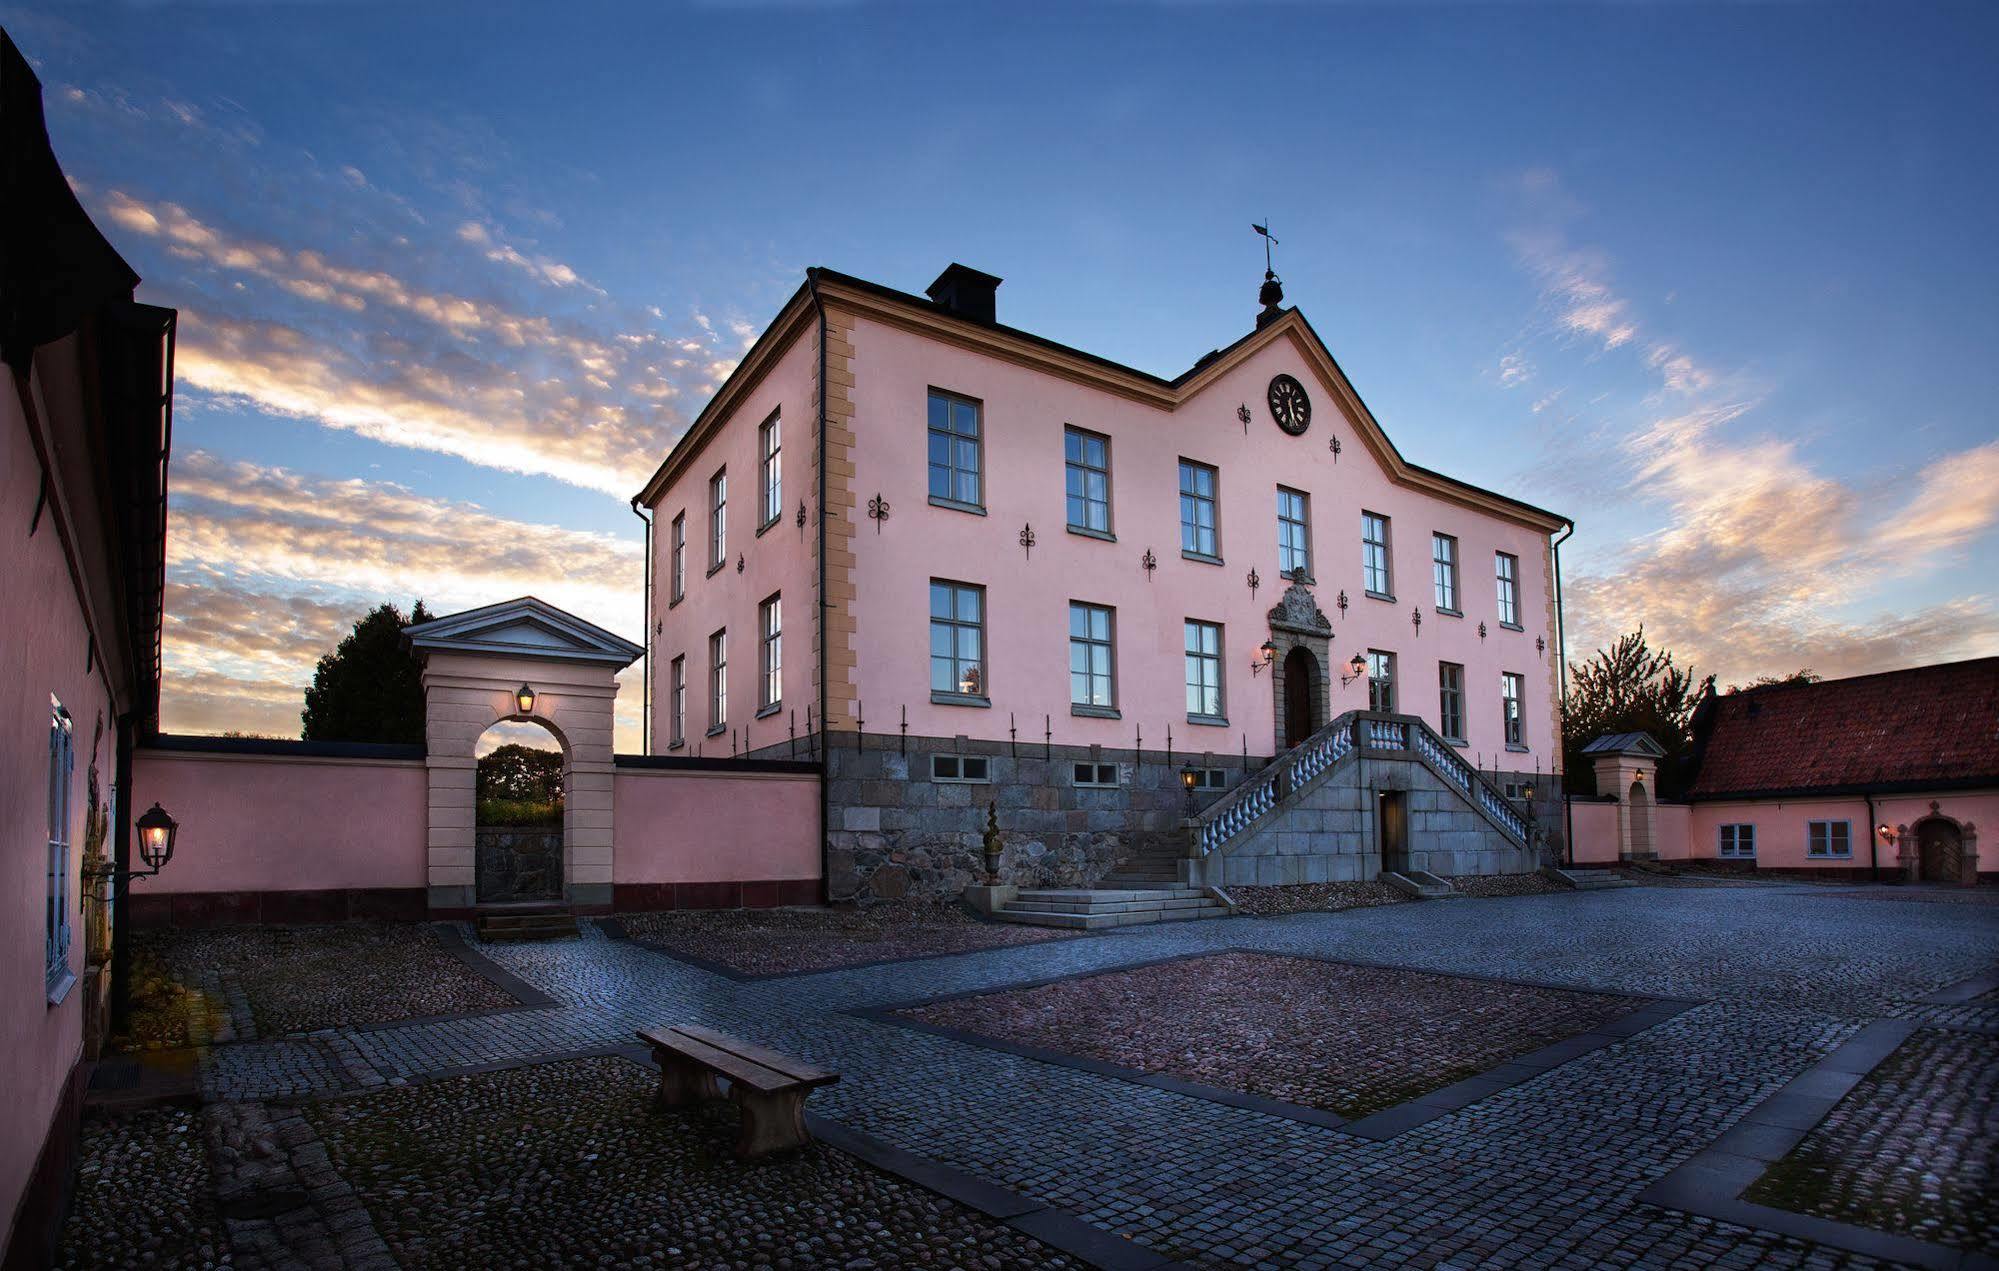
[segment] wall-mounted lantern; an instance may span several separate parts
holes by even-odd
[[[120,870],[108,861],[98,866],[86,861],[82,871],[86,893],[100,903],[108,896],[110,882],[116,880],[121,886],[129,880],[157,875],[172,858],[178,830],[178,822],[156,802],[133,823],[137,831],[139,856],[147,868],[140,870]]]
[[[1341,681],[1343,687],[1348,686],[1365,675],[1367,671],[1367,661],[1364,655],[1358,652],[1350,660],[1348,664],[1350,674],[1342,674]]]
[[[536,699],[536,695],[533,689],[527,684],[523,684],[515,693],[516,703],[521,714],[532,714]]]
[[[1182,768],[1179,774],[1185,791],[1189,816],[1195,811],[1195,792],[1198,774],[1192,766],[1187,766]]]
[[[1251,667],[1253,676],[1259,674],[1275,662],[1277,650],[1273,642],[1266,640],[1259,648],[1256,656],[1252,659]]]

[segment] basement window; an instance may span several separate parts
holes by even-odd
[[[1083,762],[1073,764],[1073,779],[1075,785],[1081,787],[1116,788],[1121,784],[1118,765],[1111,763],[1095,763]]]
[[[934,782],[985,783],[990,782],[989,769],[988,757],[949,754],[936,754],[931,757],[931,775]]]
[[[1225,770],[1218,768],[1194,769],[1193,788],[1197,790],[1211,790],[1223,788],[1226,783]]]

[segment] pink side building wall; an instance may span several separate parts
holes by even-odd
[[[1989,874],[1999,867],[1999,851],[1988,827],[1999,827],[1999,791],[1955,791],[1874,797],[1872,809],[1862,796],[1715,801],[1658,805],[1656,849],[1660,860],[1718,860],[1719,828],[1732,823],[1755,826],[1755,868],[1767,871],[1867,871],[1878,868],[1886,878],[1898,871],[1899,847],[1878,835],[1880,824],[1899,830],[1935,813],[1978,828],[1980,873]],[[1616,804],[1577,800],[1572,807],[1576,861],[1580,864],[1609,864],[1617,861]],[[1818,820],[1850,822],[1852,850],[1848,857],[1812,857],[1808,850],[1809,823]]]
[[[20,1209],[38,1159],[80,1088],[76,1081],[83,1044],[82,1008],[85,935],[81,923],[81,878],[88,772],[94,757],[106,798],[115,776],[115,722],[111,695],[100,674],[85,669],[92,637],[70,576],[54,508],[43,508],[32,536],[43,471],[30,440],[14,373],[0,366],[0,522],[14,528],[0,560],[0,648],[5,650],[6,674],[0,676],[0,831],[8,847],[0,899],[0,1048],[8,1069],[8,1096],[0,1101],[0,1219],[7,1222],[0,1245],[4,1249],[22,1222],[41,1219]],[[78,979],[53,1003],[45,979],[45,907],[48,890],[51,701],[60,703],[74,721],[75,761],[68,779],[70,856],[67,883],[73,933],[68,966]],[[100,721],[105,731],[93,750],[93,738]]]
[[[811,774],[621,768],[614,781],[614,892],[619,909],[751,907],[820,902],[819,779]]]

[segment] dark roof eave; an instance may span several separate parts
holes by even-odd
[[[1933,779],[1908,779],[1798,787],[1713,791],[1695,789],[1688,794],[1688,802],[1762,801],[1836,797],[1860,797],[1987,789],[1999,791],[1999,773],[1989,775]]]

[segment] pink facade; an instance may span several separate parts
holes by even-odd
[[[688,897],[741,897],[737,904],[814,903],[820,898],[819,782],[814,774],[620,767],[614,782],[615,847],[613,877],[620,908],[691,907]]]
[[[1573,861],[1579,865],[1616,864],[1620,858],[1617,829],[1618,805],[1614,803],[1576,800],[1569,811],[1573,827]],[[1684,803],[1657,803],[1654,808],[1655,837],[1652,843],[1658,860],[1683,861],[1697,857],[1690,834],[1695,809]]]
[[[1878,796],[1872,801],[1872,821],[1868,800],[1858,796],[1807,799],[1706,801],[1697,804],[1689,833],[1690,853],[1699,860],[1718,857],[1722,825],[1754,826],[1755,862],[1759,870],[1879,871],[1883,877],[1899,877],[1899,847],[1880,835],[1878,827],[1911,828],[1931,814],[1931,802],[1937,805],[1936,814],[1979,829],[1999,825],[1999,789]],[[1810,854],[1809,825],[1816,820],[1848,824],[1850,851],[1846,856]],[[1989,848],[1981,849],[1980,871],[1991,874],[1994,867]]]
[[[712,758],[768,748],[784,739],[794,713],[802,735],[813,692],[812,619],[817,596],[812,524],[797,524],[798,507],[818,505],[813,483],[816,341],[797,337],[749,392],[725,429],[654,506],[653,615],[656,630],[648,635],[652,677],[651,752]],[[761,603],[775,595],[780,599],[781,690],[778,709],[762,716],[758,622]],[[781,510],[775,522],[763,527],[760,425],[776,417]],[[710,635],[726,631],[727,703],[723,727],[712,735]],[[709,482],[726,472],[725,562],[711,573]],[[676,601],[673,580],[673,524],[681,516],[686,533],[684,594]],[[686,679],[684,725],[676,743],[671,681],[673,659],[681,657]]]
[[[168,872],[135,885],[134,903],[174,894],[343,891],[353,889],[407,889],[419,893],[425,884],[426,772],[421,759],[391,760],[210,753],[141,749],[134,762],[136,797],[144,807],[156,800],[175,812],[184,846]]]

